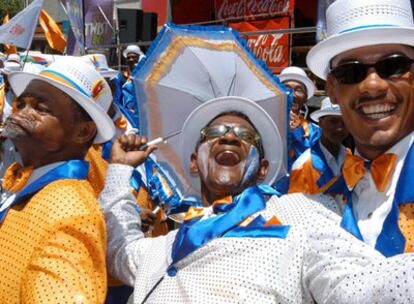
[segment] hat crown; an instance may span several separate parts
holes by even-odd
[[[288,67],[283,70],[282,71],[280,75],[289,74],[295,74],[300,75],[304,77],[307,77],[306,73],[303,69],[299,67],[291,66],[292,67]]]
[[[101,75],[94,69],[92,65],[86,64],[81,59],[60,59],[51,64],[48,68],[39,73],[41,75],[68,86],[84,95],[97,104],[106,112],[109,108],[112,101],[112,95],[109,86]]]
[[[329,37],[336,34],[365,28],[384,27],[414,27],[410,0],[338,0],[329,6],[326,14],[327,24],[327,36]]]
[[[339,105],[335,104],[332,104],[329,97],[325,97],[321,102],[321,110],[340,110],[340,109]]]

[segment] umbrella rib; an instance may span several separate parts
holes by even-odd
[[[214,82],[209,72],[206,68],[203,63],[200,59],[195,53],[191,51],[191,53],[200,64],[200,65],[206,72],[209,78],[209,82],[211,87],[212,92],[215,98],[216,96],[217,98],[217,93],[215,91],[213,83],[215,83]],[[184,41],[184,45],[190,50],[191,50],[192,45],[190,45],[185,42]]]
[[[184,88],[183,89],[178,87],[171,86],[167,84],[162,83],[158,83],[158,86],[161,87],[167,88],[173,91],[177,91],[181,93],[186,93],[190,95],[195,98],[195,99],[201,103],[203,103],[205,100],[195,95],[194,95],[190,92],[183,90]]]
[[[236,77],[236,72],[233,77],[227,93],[227,96],[233,95],[229,93],[233,90],[231,89],[233,89]]]

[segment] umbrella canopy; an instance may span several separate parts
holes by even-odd
[[[167,24],[163,28],[149,50],[145,59],[141,61],[133,76],[140,109],[140,131],[150,139],[167,135],[182,128],[185,121],[192,111],[203,103],[215,98],[229,96],[243,97],[256,102],[271,116],[278,128],[283,143],[287,148],[288,114],[287,89],[280,83],[277,77],[272,75],[265,65],[259,61],[233,29],[219,26],[179,26]],[[166,172],[176,181],[176,186],[186,198],[193,197],[198,198],[198,192],[189,181],[189,172],[181,158],[179,135],[168,140],[168,143],[160,145],[156,152],[158,161]],[[272,160],[280,165],[280,170],[273,180],[285,175],[287,166],[287,153],[281,153],[280,159]]]

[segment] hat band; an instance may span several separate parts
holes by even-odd
[[[44,70],[38,74],[41,75],[65,85],[70,87],[78,91],[84,95],[89,98],[91,98],[91,95],[85,91],[78,85],[72,80],[64,75],[55,71],[49,70]]]
[[[357,30],[370,28],[385,27],[399,27],[401,26],[390,24],[377,24],[375,25],[369,25],[356,27],[339,32],[338,34],[340,34],[348,32]]]

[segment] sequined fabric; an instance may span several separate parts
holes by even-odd
[[[131,286],[135,286],[133,303],[140,303],[160,278],[165,277],[145,303],[348,303],[410,303],[414,298],[414,277],[412,273],[414,258],[411,253],[386,259],[378,252],[339,227],[340,217],[323,206],[336,205],[330,197],[321,195],[312,197],[301,194],[291,194],[279,198],[273,197],[268,201],[266,209],[258,213],[267,219],[275,216],[285,225],[292,225],[286,239],[274,238],[217,238],[190,254],[175,265],[178,271],[175,277],[166,275],[166,270],[171,262],[171,248],[176,234],[174,230],[165,236],[154,238],[145,238],[140,229],[140,223],[135,214],[134,199],[130,194],[127,184],[132,168],[121,165],[110,165],[104,190],[101,195],[100,202],[103,208],[108,229],[108,248],[107,255],[108,271]]]
[[[99,303],[103,303],[106,295],[106,281],[105,250],[106,246],[105,225],[102,214],[88,182],[84,181],[63,179],[50,183],[26,202],[11,208],[0,227],[0,303]]]

